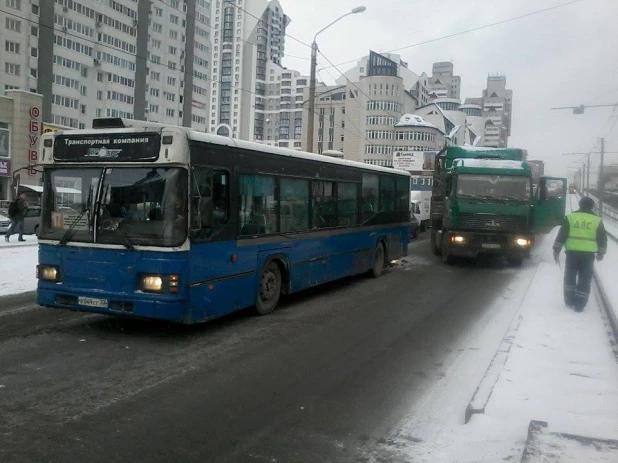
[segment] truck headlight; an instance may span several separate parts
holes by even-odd
[[[60,281],[60,275],[59,268],[55,266],[49,265],[37,265],[36,275],[39,280],[47,281],[56,282]]]
[[[466,237],[465,237],[461,235],[454,235],[450,237],[450,239],[451,243],[460,244],[465,244],[466,242]]]
[[[141,278],[141,287],[143,291],[148,292],[162,292],[163,288],[163,280],[162,276],[158,275],[143,275]]]
[[[515,240],[515,244],[519,245],[517,246],[525,247],[530,245],[531,243],[532,242],[528,239],[522,238],[516,238]]]

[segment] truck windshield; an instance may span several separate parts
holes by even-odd
[[[462,174],[457,177],[457,184],[456,191],[457,197],[464,198],[468,198],[472,197],[477,198],[510,200],[526,201],[530,199],[531,195],[530,181],[527,177],[496,175],[484,175]]]
[[[119,244],[129,247],[136,245],[165,246],[177,246],[185,241],[187,233],[187,173],[185,169],[164,167],[143,168],[124,167],[120,168],[71,168],[46,170],[44,177],[44,200],[41,222],[40,238],[112,244]]]

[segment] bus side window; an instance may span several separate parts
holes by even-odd
[[[362,181],[362,221],[363,223],[372,218],[376,214],[378,213],[378,202],[379,182],[379,178],[377,175],[367,174],[363,174]]]
[[[211,236],[215,229],[219,228],[227,223],[229,218],[229,175],[226,171],[214,170],[210,168],[194,167],[192,171],[193,176],[191,200],[191,230],[200,230],[204,233],[198,233],[198,237],[206,237]]]
[[[244,236],[266,234],[277,232],[276,200],[275,191],[275,178],[270,176],[242,174],[240,178],[239,216],[240,234]]]

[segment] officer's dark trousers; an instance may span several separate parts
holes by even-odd
[[[593,274],[593,265],[596,254],[589,252],[567,251],[564,278],[564,297],[566,305],[573,308],[578,311],[582,311],[587,304],[591,288],[591,282]]]

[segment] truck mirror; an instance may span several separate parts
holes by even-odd
[[[544,201],[547,199],[547,179],[542,177],[539,181],[538,190],[539,196],[539,200]]]

